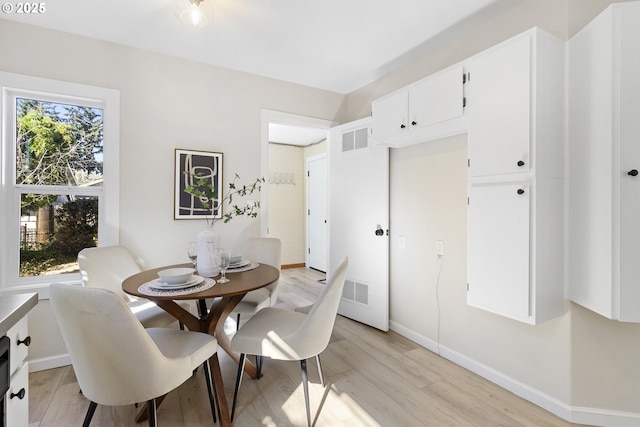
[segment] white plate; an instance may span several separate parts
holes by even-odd
[[[239,262],[234,264],[230,264],[228,268],[229,269],[236,269],[244,267],[250,264],[251,261],[250,261],[246,259],[243,259]]]
[[[161,281],[159,279],[151,284],[149,286],[155,289],[167,290],[172,289],[182,289],[194,286],[200,284],[205,279],[201,276],[193,275],[191,279],[185,283],[175,284],[168,284]]]

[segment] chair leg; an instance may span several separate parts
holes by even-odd
[[[214,424],[217,422],[216,411],[216,407],[215,403],[217,400],[216,392],[212,385],[212,379],[211,374],[210,365],[208,360],[206,360],[203,365],[206,383],[209,397],[211,410]]]
[[[241,382],[245,364],[246,360],[246,354],[242,353],[239,360],[238,366],[238,370],[235,388],[231,414],[230,418],[233,422],[235,412],[238,393]]]
[[[316,358],[319,375],[321,383],[321,384],[324,388],[325,385],[323,373],[321,363],[319,354],[315,356]]]
[[[265,356],[260,356],[256,355],[256,366],[257,372],[256,379],[260,379],[262,375],[262,373],[261,375],[264,357]]]
[[[91,401],[87,412],[83,423],[83,427],[88,427],[91,421],[97,406],[96,402]]]
[[[310,407],[309,400],[308,380],[306,360],[300,360],[301,367],[303,387],[304,393],[306,410],[307,420],[308,427],[311,427]]]
[[[147,406],[148,426],[151,427],[157,427],[157,415],[156,413],[157,409],[156,400],[155,398],[147,401]]]
[[[241,314],[240,313],[237,314],[236,325],[236,333],[239,329],[240,324],[240,320]]]

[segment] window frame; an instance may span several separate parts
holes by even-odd
[[[98,197],[99,214],[98,231],[99,246],[119,244],[119,107],[120,95],[118,90],[29,76],[4,72],[0,71],[0,204],[0,230],[3,237],[0,241],[0,293],[9,293],[38,292],[41,299],[48,296],[48,286],[53,282],[80,283],[80,273],[19,277],[20,250],[19,246],[20,196],[25,193],[60,194],[72,194]],[[37,186],[16,184],[16,165],[15,161],[16,145],[16,98],[27,98],[60,103],[100,108],[103,115],[103,180],[102,187],[86,187],[42,185]]]

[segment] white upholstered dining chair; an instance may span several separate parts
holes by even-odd
[[[98,404],[112,406],[127,405],[146,401],[150,426],[156,426],[156,398],[163,396],[178,387],[190,377],[198,366],[203,364],[213,419],[216,423],[215,400],[212,385],[209,358],[217,352],[217,341],[213,336],[204,333],[165,328],[144,328],[120,296],[107,289],[60,284],[51,284],[50,289],[50,302],[71,359],[72,365],[82,392],[90,402],[83,426],[88,427]]]
[[[250,238],[245,242],[242,253],[242,257],[255,262],[270,265],[281,271],[281,241],[277,238],[259,237],[261,238]],[[278,282],[277,281],[267,286],[247,293],[234,309],[232,313],[236,318],[236,329],[240,329],[239,328],[242,315],[246,318],[254,315],[263,308],[274,306],[277,298]]]
[[[328,345],[333,328],[348,268],[348,258],[345,257],[339,264],[316,301],[307,314],[299,312],[270,307],[261,310],[244,324],[231,340],[231,350],[240,353],[240,357],[231,416],[233,420],[239,388],[242,380],[246,355],[266,356],[277,360],[300,361],[308,427],[311,425],[306,359],[316,357],[321,382],[324,387],[324,380],[319,357]]]
[[[118,295],[125,301],[144,327],[166,327],[178,321],[174,317],[149,300],[136,298],[123,292],[121,285],[123,280],[132,275],[141,272],[141,268],[130,251],[124,245],[115,245],[111,246],[86,248],[78,253],[78,264],[81,276],[82,286],[96,287],[108,289]],[[192,311],[191,306],[188,302],[179,302],[186,310]]]

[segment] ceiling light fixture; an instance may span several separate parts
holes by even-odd
[[[184,23],[189,26],[196,28],[203,28],[209,25],[213,22],[213,7],[210,0],[175,0],[174,9],[175,15]]]

